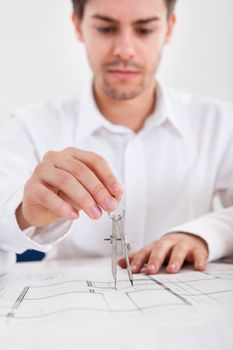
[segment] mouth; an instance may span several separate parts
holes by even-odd
[[[119,70],[109,70],[107,71],[112,77],[123,80],[134,78],[140,75],[141,73],[139,71],[127,70],[121,70],[117,69]]]

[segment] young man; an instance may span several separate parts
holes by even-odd
[[[48,105],[23,109],[15,113],[7,128],[2,132],[0,150],[0,220],[1,226],[0,247],[5,256],[28,249],[35,249],[47,252],[54,246],[48,255],[52,258],[78,258],[110,255],[112,249],[103,239],[109,236],[111,222],[105,212],[113,211],[121,199],[126,211],[125,231],[133,250],[130,257],[133,272],[138,273],[144,265],[147,274],[157,273],[164,262],[168,273],[178,272],[185,261],[191,261],[196,270],[205,270],[207,258],[213,260],[233,252],[233,187],[233,111],[231,106],[193,97],[187,94],[180,94],[161,86],[155,78],[164,46],[171,39],[176,19],[174,13],[175,0],[73,0],[74,9],[73,22],[77,36],[86,46],[88,57],[93,73],[93,85],[87,89],[79,100],[71,100],[57,106]],[[229,207],[217,213],[211,213],[213,197],[216,193],[220,195],[224,206]],[[122,258],[119,263],[123,268],[126,262]]]

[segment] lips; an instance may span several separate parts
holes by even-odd
[[[128,79],[133,78],[139,75],[141,73],[137,71],[127,70],[109,70],[108,73],[112,76],[119,79]]]

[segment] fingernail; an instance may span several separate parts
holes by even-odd
[[[104,203],[107,210],[113,210],[117,207],[118,203],[113,197],[107,196],[109,197],[105,197]]]
[[[138,268],[138,266],[134,264],[132,266],[131,264],[131,269],[133,273],[137,272]]]
[[[73,220],[77,219],[79,216],[79,212],[77,210],[73,209],[72,209],[70,213],[70,218]]]
[[[114,192],[121,193],[124,191],[122,185],[120,183],[116,182],[112,185],[112,189]]]
[[[199,262],[198,261],[195,265],[195,268],[201,269],[205,268],[206,264],[202,261]]]
[[[93,206],[92,208],[91,206],[90,213],[92,218],[95,219],[99,219],[101,217],[102,213],[99,207],[95,206]]]
[[[173,264],[169,264],[167,268],[170,270],[176,270],[177,268],[177,264],[171,263]]]
[[[149,264],[146,269],[147,272],[150,273],[155,273],[156,271],[155,265],[153,264]]]

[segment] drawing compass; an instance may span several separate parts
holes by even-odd
[[[123,254],[126,261],[126,266],[128,274],[128,275],[131,285],[133,285],[133,276],[131,268],[129,261],[129,245],[126,241],[124,229],[124,221],[125,211],[119,204],[115,211],[112,212],[108,214],[112,221],[112,231],[110,237],[110,239],[105,239],[109,240],[112,245],[112,272],[115,283],[115,288],[116,290],[117,278],[117,261],[118,255],[117,251],[118,241],[120,242]]]

